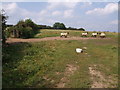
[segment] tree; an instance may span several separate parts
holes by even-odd
[[[24,27],[26,28],[22,28],[22,34],[19,36],[22,38],[30,38],[34,36],[34,32],[32,28],[30,27]]]
[[[25,27],[25,24],[23,20],[21,20],[15,25],[18,27]]]
[[[35,34],[36,33],[39,31],[37,31],[38,29],[37,23],[36,25],[31,19],[27,19],[23,22],[25,23],[25,27],[31,27]]]
[[[10,37],[21,38],[30,38],[34,36],[38,31],[38,27],[31,19],[27,19],[24,21],[25,20],[20,20],[17,24],[11,27],[7,28],[6,33],[6,34],[9,38],[10,35]]]
[[[56,22],[53,26],[54,29],[66,29],[65,25],[62,23]]]
[[[8,17],[8,16],[5,15],[5,11],[3,9],[0,13],[1,22],[2,26],[2,43],[5,44],[6,40],[4,30],[5,32],[6,25],[6,21]]]
[[[53,27],[45,25],[37,25],[38,27],[38,29],[53,29]]]
[[[77,30],[77,28],[69,27],[66,29],[71,30]]]
[[[83,28],[79,28],[80,31],[85,31],[85,29]]]

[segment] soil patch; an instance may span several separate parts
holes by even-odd
[[[93,82],[91,86],[91,88],[114,88],[118,86],[116,86],[117,80],[113,80],[114,78],[113,76],[111,79],[111,76],[107,76],[109,77],[106,79],[103,74],[104,73],[99,72],[101,71],[96,70],[96,65],[91,66],[89,68],[89,72],[91,76],[91,79]]]
[[[67,64],[64,74],[64,75],[63,79],[62,77],[59,83],[57,84],[57,88],[64,88],[65,84],[69,81],[69,75],[70,77],[73,73],[74,75],[74,73],[77,69],[77,67],[73,65],[69,64]]]

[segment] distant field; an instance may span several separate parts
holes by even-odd
[[[41,32],[36,35],[35,34],[35,38],[39,38],[50,37],[55,37],[60,36],[60,33],[63,32],[69,32],[69,35],[67,36],[73,37],[73,36],[77,37],[81,37],[81,33],[85,31],[83,31],[69,30],[60,30],[46,29],[42,29],[38,32]],[[112,37],[110,38],[114,37],[118,37],[118,33],[108,32],[106,32],[106,36],[108,37]],[[93,33],[89,31],[88,37],[91,37],[91,33]],[[98,35],[98,37],[99,37],[99,36]]]
[[[117,33],[113,33],[107,32],[106,35],[112,39],[99,39],[101,40],[96,39],[92,40],[93,39],[81,40],[63,40],[65,41],[60,40],[46,41],[26,43],[14,43],[7,46],[4,46],[3,51],[3,83],[2,81],[3,87],[24,87],[51,88],[88,88],[92,87],[93,88],[97,87],[99,88],[104,87],[108,87],[112,88],[113,87],[117,87],[118,69],[118,46]],[[38,38],[51,37],[60,36],[60,32],[63,32],[60,30],[61,31],[53,30],[41,30],[39,34],[34,37]],[[88,48],[82,53],[78,54],[74,51],[77,47],[81,48],[86,47]],[[78,38],[81,34],[81,32],[79,31],[69,31],[71,37],[74,36],[78,36]]]

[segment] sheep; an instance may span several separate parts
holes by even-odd
[[[83,33],[82,34],[82,38],[83,36],[87,37],[88,33],[89,32],[85,32]]]
[[[100,36],[101,38],[105,38],[106,37],[105,33],[101,33]]]
[[[98,33],[92,33],[92,37],[96,37]]]
[[[67,38],[67,35],[70,33],[68,32],[64,32],[66,33],[61,33],[61,34],[60,38],[61,37],[65,36],[63,37]]]
[[[76,52],[79,53],[83,53],[83,49],[77,48],[76,47]]]

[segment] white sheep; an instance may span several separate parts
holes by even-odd
[[[105,33],[101,33],[100,36],[101,38],[105,38],[106,37]]]
[[[59,37],[63,37],[63,35],[66,39],[68,34],[67,32],[59,34],[62,35]]]
[[[82,53],[83,51],[83,49],[77,48],[76,49],[77,54],[78,53]]]
[[[98,33],[92,33],[92,37],[96,37]]]
[[[86,33],[82,33],[82,37],[83,36],[87,37],[88,33],[89,32],[84,32]]]

